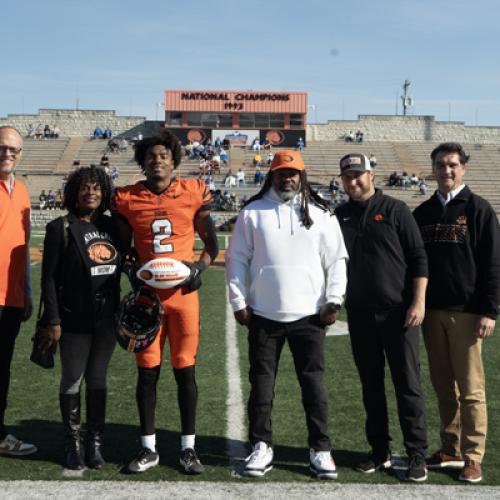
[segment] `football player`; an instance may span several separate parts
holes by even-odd
[[[200,326],[198,294],[196,290],[201,286],[200,274],[208,267],[218,254],[217,239],[209,208],[211,197],[204,181],[192,179],[177,179],[173,174],[181,160],[181,145],[179,140],[165,129],[158,135],[139,141],[135,147],[135,160],[140,166],[147,180],[118,189],[115,194],[113,208],[123,250],[130,248],[132,242],[140,265],[157,258],[168,257],[183,261],[191,268],[190,276],[180,285],[172,289],[155,290],[161,300],[164,312],[159,333],[153,343],[143,351],[136,353],[138,372],[136,396],[140,420],[142,448],[137,456],[128,466],[129,472],[143,472],[159,463],[159,456],[156,449],[155,426],[156,394],[164,346],[167,338],[170,346],[170,358],[178,390],[178,399],[181,421],[181,450],[180,463],[186,473],[200,474],[204,469],[195,451],[195,424],[197,397],[197,388],[195,378],[195,360],[198,346]],[[205,245],[197,262],[193,262],[195,230]]]

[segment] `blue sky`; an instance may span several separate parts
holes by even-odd
[[[498,27],[500,0],[352,0],[262,1],[133,0],[19,0],[2,3],[0,19],[0,35],[2,42],[2,67],[0,81],[0,116],[20,112],[32,113],[41,108],[74,108],[78,97],[80,109],[114,109],[119,114],[143,115],[151,119],[162,115],[157,106],[165,89],[307,90],[311,107],[308,120],[352,119],[361,114],[394,114],[404,79],[411,80],[410,93],[416,103],[411,113],[435,115],[438,120],[464,121],[469,125],[500,125],[500,63]]]

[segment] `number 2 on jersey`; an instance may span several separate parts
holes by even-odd
[[[169,219],[158,219],[154,220],[151,227],[153,235],[153,253],[173,253],[173,244],[169,243],[164,243],[172,234],[172,225]]]

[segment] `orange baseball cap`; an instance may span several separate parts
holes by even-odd
[[[303,159],[299,151],[291,150],[279,150],[274,156],[271,165],[271,171],[288,168],[293,169],[299,171],[304,171],[305,167]]]

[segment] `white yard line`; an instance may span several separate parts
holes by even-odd
[[[240,462],[246,453],[245,443],[246,439],[244,413],[243,397],[241,383],[241,376],[238,345],[237,338],[237,326],[227,295],[227,287],[226,290],[226,363],[227,369],[228,391],[226,406],[227,416],[227,450],[232,470],[237,469],[237,463]]]

